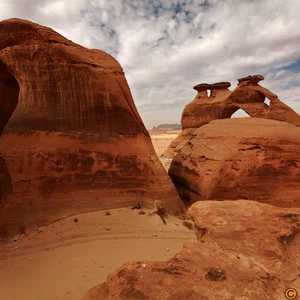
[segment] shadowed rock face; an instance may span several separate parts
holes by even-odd
[[[7,69],[1,61],[0,62],[0,117],[0,137],[2,133],[4,128],[16,107],[18,102],[19,90],[19,86],[15,78],[9,73]]]
[[[238,79],[239,84],[232,92],[228,90],[230,83],[226,82],[211,84],[199,84],[193,88],[199,92],[194,100],[184,108],[181,121],[183,130],[179,136],[170,144],[169,148],[165,151],[164,156],[168,158],[173,158],[178,151],[189,139],[193,130],[202,126],[213,120],[230,118],[237,110],[242,109],[251,117],[270,119],[286,122],[300,127],[300,116],[289,107],[277,98],[279,97],[257,83],[265,78],[259,74]],[[270,101],[270,106],[264,103],[267,97]],[[211,90],[210,98],[207,95],[207,90]]]
[[[154,199],[159,200],[167,210],[175,212],[179,210],[181,203],[175,189],[155,154],[149,135],[136,109],[122,68],[115,59],[103,51],[86,49],[66,39],[50,29],[30,22],[16,19],[0,22],[0,135],[0,144],[1,164],[6,167],[1,170],[0,185],[3,189],[3,178],[11,178],[11,187],[5,191],[5,203],[0,205],[0,236],[10,236],[76,213],[108,208],[128,206],[141,201],[148,206],[154,206]]]
[[[139,262],[128,262],[109,275],[106,282],[93,288],[84,296],[83,300],[103,300],[164,299],[176,300],[187,299],[192,300],[207,299],[256,299],[260,300],[271,299],[279,300],[284,298],[284,292],[288,288],[300,289],[300,279],[299,275],[300,261],[300,209],[286,209],[251,201],[202,201],[195,204],[188,210],[188,214],[194,220],[198,242],[186,243],[183,250],[168,261],[160,262],[143,261]]]
[[[253,118],[233,118],[235,119],[216,120],[195,130],[187,143],[182,147],[174,158],[169,169],[169,173],[182,199],[188,204],[207,199],[253,199],[263,202],[286,207],[296,206],[300,208],[300,128],[291,124],[272,120]]]

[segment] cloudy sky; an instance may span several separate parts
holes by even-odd
[[[163,0],[4,0],[0,0],[0,20],[15,17],[26,19],[52,28],[71,40],[87,47],[101,49],[113,55],[121,64],[126,74],[137,107],[147,127],[165,123],[179,123],[183,107],[194,98],[196,93],[191,87],[203,82],[211,83],[221,81],[230,81],[233,89],[236,85],[236,79],[251,74],[261,74],[266,77],[262,84],[277,95],[300,114],[300,0],[294,0]]]

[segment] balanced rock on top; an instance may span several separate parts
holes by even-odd
[[[246,76],[248,77],[239,78],[237,87],[233,91],[227,90],[230,86],[230,82],[223,82],[211,84],[203,83],[193,87],[198,93],[192,102],[185,106],[182,115],[181,121],[183,130],[175,140],[170,145],[163,155],[164,157],[173,158],[174,156],[191,137],[194,130],[214,120],[231,118],[234,113],[240,109],[244,111],[251,117],[276,120],[285,122],[300,126],[300,116],[288,106],[281,101],[275,94],[258,83],[265,78],[261,75]],[[265,103],[265,98],[270,99],[270,106]],[[209,89],[211,92],[209,97],[207,93]]]

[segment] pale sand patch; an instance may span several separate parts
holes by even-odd
[[[155,150],[159,158],[168,147],[173,140],[178,136],[181,131],[149,131]]]
[[[172,160],[173,159],[168,159],[160,156],[162,156],[162,155],[169,146],[172,141],[178,136],[181,131],[149,131],[154,148],[164,167],[167,172],[169,168]]]
[[[98,284],[105,281],[108,274],[129,260],[165,260],[172,257],[181,250],[185,241],[196,240],[195,232],[182,225],[182,220],[169,215],[164,226],[161,218],[155,214],[149,217],[150,210],[142,209],[146,215],[139,215],[140,210],[124,209],[109,210],[110,215],[106,215],[105,211],[94,212],[79,215],[68,218],[38,229],[25,236],[21,236],[18,241],[0,245],[0,299],[19,300],[62,300],[69,299],[73,300],[80,299],[89,289]],[[77,217],[78,221],[74,221]]]

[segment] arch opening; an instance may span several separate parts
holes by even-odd
[[[250,117],[243,109],[239,109],[235,111],[231,116],[231,118],[243,118]]]
[[[14,77],[7,69],[4,64],[0,60],[0,137],[6,125],[14,111],[18,103],[18,100],[20,88],[18,83]]]
[[[20,90],[18,83],[2,62],[0,60],[0,139],[4,129],[6,125],[13,113],[18,103],[19,92]],[[6,165],[5,159],[1,155],[0,151],[0,206],[4,205],[4,204],[12,191],[12,179]]]

